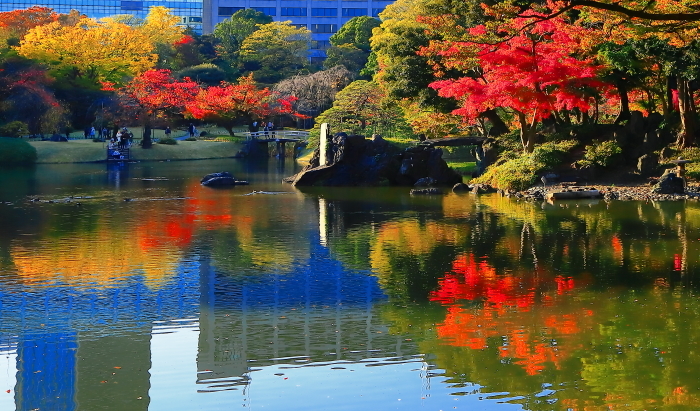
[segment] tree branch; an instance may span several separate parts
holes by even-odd
[[[620,5],[591,0],[573,0],[561,9],[550,15],[544,16],[530,15],[519,15],[519,17],[528,18],[533,18],[543,20],[547,20],[557,16],[565,12],[578,7],[588,7],[615,12],[626,15],[631,18],[636,18],[653,21],[696,21],[700,20],[700,12],[688,13],[651,13],[644,11],[648,6],[641,10],[630,9]]]

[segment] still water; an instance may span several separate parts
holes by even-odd
[[[294,163],[252,164],[239,160],[129,164],[45,165],[29,170],[0,170],[0,410],[461,410],[585,410],[700,409],[700,298],[698,291],[700,228],[699,203],[575,202],[551,205],[527,203],[497,196],[456,195],[413,197],[397,188],[296,189],[279,181],[294,172]],[[209,189],[198,184],[204,173],[226,170],[252,184],[228,189]]]

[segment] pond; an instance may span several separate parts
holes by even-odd
[[[405,188],[316,188],[300,190],[280,182],[298,167],[292,163],[221,160],[125,164],[42,165],[32,169],[0,172],[0,410],[363,410],[586,410],[697,409],[700,405],[700,300],[698,296],[700,205],[694,202],[659,203],[583,201],[550,204],[522,202],[494,195],[410,196]],[[222,190],[200,186],[200,177],[213,171],[228,171],[251,184]]]

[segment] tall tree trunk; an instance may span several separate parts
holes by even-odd
[[[144,127],[142,143],[142,148],[147,149],[151,148],[152,146],[151,129],[150,116],[146,116],[146,120],[144,124]]]
[[[627,81],[623,79],[616,79],[615,83],[620,99],[620,103],[619,112],[614,124],[618,124],[623,121],[631,119],[631,114],[629,106],[629,99],[627,85]]]
[[[664,119],[668,122],[671,118],[672,114],[674,110],[673,103],[673,98],[672,94],[673,84],[672,84],[675,80],[675,78],[671,76],[666,76],[665,85],[665,103],[663,106],[663,111]]]
[[[520,112],[517,112],[518,118],[520,125],[520,133],[521,141],[523,148],[526,152],[531,153],[534,149],[537,137],[536,129],[538,122],[534,119],[532,123],[528,123],[527,119],[524,113]]]
[[[484,118],[490,122],[492,126],[489,132],[489,136],[494,137],[508,133],[509,131],[508,127],[505,122],[501,119],[496,110],[492,109],[488,109],[480,114],[480,117]]]
[[[695,143],[695,138],[698,128],[697,114],[692,99],[692,92],[689,86],[689,81],[684,79],[677,79],[678,87],[678,102],[682,128],[678,135],[677,144],[679,148],[687,148],[691,146]]]

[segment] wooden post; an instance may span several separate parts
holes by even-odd
[[[324,167],[327,163],[327,155],[326,151],[328,142],[328,138],[330,133],[330,128],[328,123],[321,123],[321,129],[319,147],[320,152],[319,165]]]

